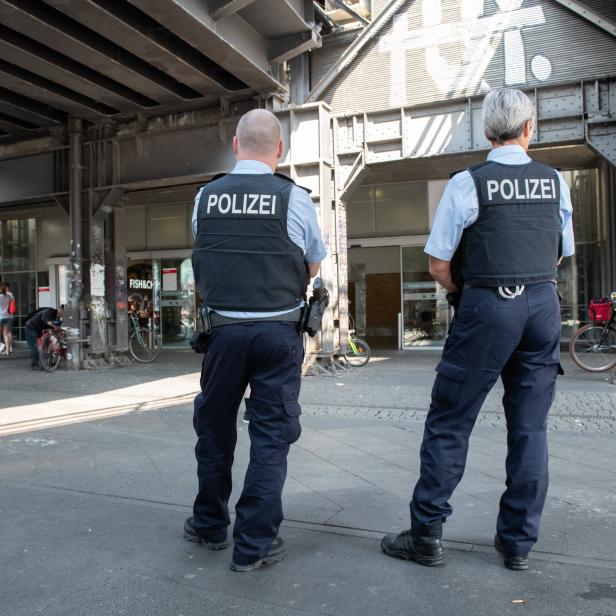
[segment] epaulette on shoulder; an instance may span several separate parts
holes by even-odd
[[[293,179],[286,175],[279,172],[275,172],[274,175],[289,182],[290,182],[295,185],[299,188],[305,190],[309,195],[313,192],[308,188],[300,185],[296,183]]]

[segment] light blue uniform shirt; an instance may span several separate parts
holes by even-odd
[[[320,263],[327,255],[327,251],[323,243],[314,204],[308,193],[297,186],[293,186],[290,195],[287,218],[287,230],[290,240],[301,248],[308,263]],[[231,173],[252,175],[267,174],[272,174],[271,168],[263,162],[251,160],[242,160],[237,162]],[[282,315],[294,311],[295,309],[273,312],[256,312],[216,311],[217,313],[227,317],[236,318],[265,318]],[[196,194],[192,218],[192,224],[193,236],[197,234],[198,206],[204,186]],[[298,306],[304,305],[302,301]]]
[[[455,175],[448,183],[436,211],[430,235],[424,251],[428,254],[443,261],[451,261],[461,239],[463,231],[477,220],[479,211],[478,197],[474,181],[469,171],[466,170]],[[560,217],[563,240],[562,244],[563,256],[572,256],[575,252],[572,218],[572,206],[569,187],[560,173],[556,170],[560,183]],[[522,147],[517,145],[508,145],[496,148],[489,153],[486,159],[507,165],[516,165],[527,164],[531,160]]]

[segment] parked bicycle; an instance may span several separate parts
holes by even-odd
[[[570,353],[575,363],[582,369],[593,372],[599,372],[606,371],[616,366],[616,290],[610,294],[610,298],[591,302],[589,312],[592,323],[584,326],[577,330],[571,339],[569,347]]]
[[[69,348],[67,334],[58,324],[51,329],[44,332],[40,338],[38,344],[40,365],[45,371],[50,372],[54,371],[59,365],[63,359],[70,361],[72,358]]]
[[[347,352],[343,355],[348,364],[354,367],[361,367],[367,364],[371,356],[371,351],[369,345],[362,339],[355,336],[355,324],[351,316],[349,314],[349,326],[347,344]]]
[[[161,347],[160,340],[155,331],[151,328],[139,326],[138,317],[134,312],[129,312],[130,326],[132,331],[129,340],[129,351],[132,357],[137,361],[143,363],[149,363],[154,361],[159,355]]]

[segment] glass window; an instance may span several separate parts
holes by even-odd
[[[445,290],[432,279],[428,271],[428,255],[424,252],[422,247],[402,247],[403,278],[403,343],[404,347],[427,346],[440,346],[443,342],[448,329],[451,315],[449,307],[445,299]]]
[[[374,187],[376,222],[376,236],[421,234],[428,233],[427,188],[425,182],[404,183],[379,185]]]
[[[28,272],[24,273],[5,273],[2,277],[4,282],[9,283],[11,291],[15,298],[17,307],[17,313],[13,321],[13,332],[17,340],[21,340],[25,339],[23,331],[27,315],[37,307],[36,302],[37,281],[35,272]]]
[[[146,240],[146,207],[128,207],[126,210],[126,227],[127,232],[126,241],[126,248],[128,252],[143,250],[147,249]]]
[[[373,187],[369,186],[360,186],[356,191],[348,204],[347,215],[347,229],[348,237],[352,238],[374,236]]]
[[[423,182],[407,182],[372,186],[363,186],[359,187],[348,204],[347,219],[347,229],[349,238],[427,234],[428,230],[427,184]]]
[[[187,246],[187,239],[186,208],[184,203],[176,204],[148,206],[148,227],[147,239],[148,249],[183,248]]]
[[[8,272],[27,271],[35,268],[35,238],[36,224],[34,219],[23,219],[21,220],[10,220],[2,222],[3,232],[2,230],[3,246],[2,254],[3,260],[3,271]]]

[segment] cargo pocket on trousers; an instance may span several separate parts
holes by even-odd
[[[298,401],[292,400],[284,401],[285,417],[286,420],[284,433],[285,435],[285,442],[291,444],[297,441],[301,434],[301,427],[299,418],[301,414],[301,407]]]
[[[468,368],[456,365],[447,361],[443,360],[436,366],[437,375],[432,392],[432,398],[437,401],[447,405],[452,405],[456,403],[459,398],[462,386],[468,375]]]

